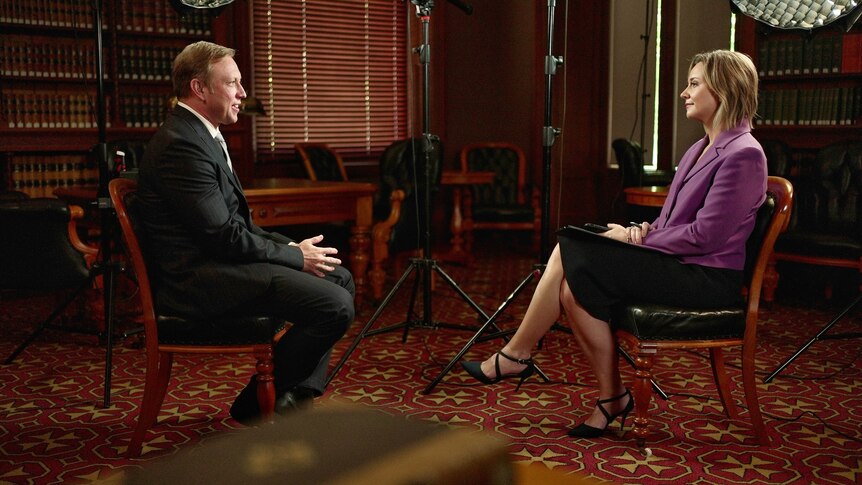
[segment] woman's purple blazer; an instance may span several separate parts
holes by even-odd
[[[749,123],[744,121],[735,127],[720,133],[711,147],[697,160],[709,140],[705,137],[688,149],[680,162],[661,212],[644,240],[644,246],[677,256],[683,262],[712,267],[742,270],[745,263],[745,245],[754,225],[757,210],[765,199],[767,173],[766,158],[760,145],[751,134]]]

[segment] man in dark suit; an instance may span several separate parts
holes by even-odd
[[[283,318],[293,324],[274,348],[276,403],[277,413],[310,403],[311,396],[322,394],[331,347],[341,338],[354,318],[354,284],[351,274],[341,266],[335,248],[319,247],[322,235],[297,242],[279,234],[266,232],[252,222],[248,205],[218,127],[236,122],[241,101],[246,95],[232,49],[204,41],[188,45],[174,60],[172,78],[178,104],[151,140],[140,168],[138,197],[147,241],[148,257],[153,263],[156,303],[162,313],[198,318],[230,313],[269,314]],[[254,378],[231,406],[231,416],[243,423],[253,422],[259,415]]]

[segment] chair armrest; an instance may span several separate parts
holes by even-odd
[[[372,228],[372,258],[374,262],[380,262],[384,260],[388,257],[388,245],[392,227],[399,221],[402,203],[405,197],[405,192],[400,189],[396,189],[391,192],[390,199],[390,212],[386,220],[375,223]]]
[[[92,264],[99,251],[97,247],[90,246],[81,240],[77,231],[77,220],[84,218],[84,210],[80,206],[74,205],[70,205],[69,208],[71,216],[68,225],[68,233],[71,244],[77,250],[83,254],[88,263]]]

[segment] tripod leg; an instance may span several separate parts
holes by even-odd
[[[109,261],[103,269],[104,281],[103,297],[104,303],[104,315],[106,331],[106,357],[105,366],[104,389],[103,408],[109,408],[110,406],[112,371],[112,358],[114,311],[114,278],[115,264]]]
[[[862,294],[860,294],[846,307],[827,324],[814,336],[804,344],[790,357],[781,364],[771,373],[764,379],[763,383],[769,383],[792,362],[797,358],[815,342],[819,340],[842,318],[862,300]]]
[[[527,276],[507,297],[494,313],[492,316],[486,318],[485,322],[468,341],[462,349],[449,362],[444,368],[426,387],[422,392],[424,394],[429,394],[449,371],[452,369],[478,340],[487,329],[492,326],[498,332],[502,332],[495,322],[497,318],[508,306],[521,291],[535,278],[539,276],[540,272],[537,268]],[[537,366],[536,369],[541,377],[547,382],[549,379]],[[441,272],[447,281],[451,280],[446,274]],[[484,315],[480,308],[477,311]],[[507,337],[503,338],[508,341]],[[454,284],[453,280],[450,284]]]
[[[387,295],[381,304],[353,341],[351,345],[342,356],[326,380],[324,386],[325,388],[338,373],[347,360],[356,348],[361,340],[366,336],[370,328],[379,317],[406,280],[409,275],[415,270],[415,265],[411,264]]]
[[[70,303],[76,299],[84,289],[93,282],[92,274],[86,281],[73,291],[49,316],[49,317],[33,330],[28,336],[7,358],[3,363],[6,364],[11,364],[18,355],[38,337],[59,315],[63,313]]]
[[[653,389],[659,396],[665,400],[668,400],[668,396],[657,384],[653,379],[650,379],[650,383]],[[623,348],[618,345],[617,349],[621,356],[633,367],[635,367],[635,363],[633,359]]]

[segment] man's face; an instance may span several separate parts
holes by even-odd
[[[241,100],[246,97],[246,93],[241,84],[241,76],[238,66],[232,57],[225,57],[212,64],[210,87],[204,87],[205,116],[215,126],[237,123]]]

